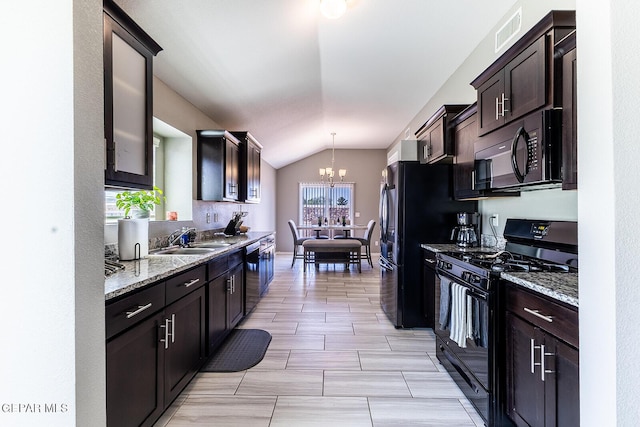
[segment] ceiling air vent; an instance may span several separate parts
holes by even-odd
[[[520,32],[521,28],[522,20],[522,10],[520,7],[495,34],[495,53],[499,52],[515,35]]]

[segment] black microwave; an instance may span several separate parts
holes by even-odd
[[[562,151],[562,109],[548,109],[535,112],[480,138],[475,144],[474,180],[475,188],[479,190],[492,190],[496,189],[517,191],[529,186],[538,186],[553,187],[561,183]]]

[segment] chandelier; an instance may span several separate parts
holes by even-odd
[[[334,186],[334,180],[335,170],[334,166],[335,156],[335,138],[336,132],[331,133],[333,141],[331,167],[321,168],[318,170],[322,181],[324,184],[326,176],[327,181],[332,189]],[[342,182],[347,173],[346,169],[339,169],[338,173],[341,182]]]

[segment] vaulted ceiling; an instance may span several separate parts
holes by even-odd
[[[404,128],[514,3],[516,0],[350,0],[346,15],[331,21],[319,13],[319,0],[115,0],[119,5],[164,48],[153,62],[155,75],[227,130],[248,130],[264,145],[263,158],[276,169],[332,146],[331,133],[336,131],[335,148],[386,148],[403,132]]]

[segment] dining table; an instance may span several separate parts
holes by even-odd
[[[337,225],[339,224],[331,225],[319,225],[308,224],[304,225],[299,225],[296,227],[300,230],[313,230],[316,234],[316,238],[320,238],[320,233],[323,231],[328,231],[330,239],[336,237],[336,232],[341,232],[337,234],[344,234],[345,238],[356,237],[355,235],[351,236],[351,231],[362,230],[366,230],[368,225],[357,224]]]

